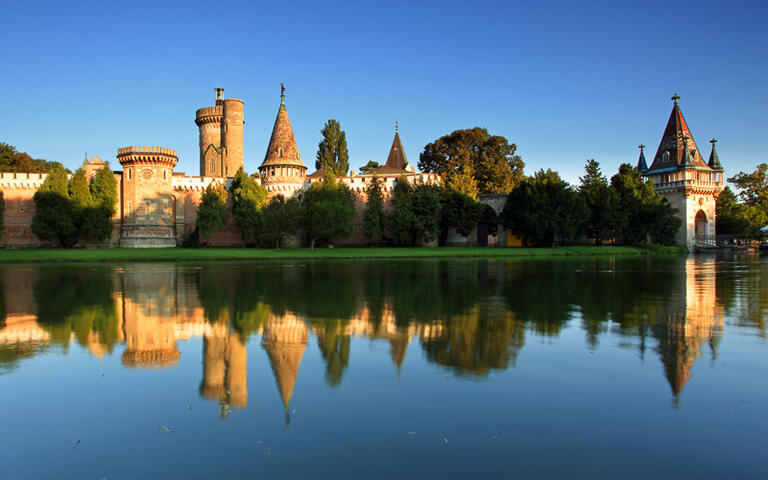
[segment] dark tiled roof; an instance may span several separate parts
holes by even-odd
[[[676,99],[658,149],[649,170],[652,171],[671,167],[684,168],[694,167],[707,169],[708,165],[703,159],[689,129],[678,104]],[[689,158],[685,157],[687,148]]]

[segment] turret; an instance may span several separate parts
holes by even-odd
[[[212,107],[207,107],[196,110],[195,122],[199,129],[200,174],[200,176],[217,177],[221,177],[223,172],[221,145],[222,137],[223,109],[223,88],[216,88],[216,105]]]
[[[719,157],[717,153],[715,145],[717,141],[714,137],[710,141],[711,145],[712,143],[712,148],[708,163],[708,166],[714,170],[722,171],[723,169],[719,160]]]
[[[243,109],[243,101],[239,99],[232,98],[223,100],[223,119],[222,140],[223,170],[220,176],[227,177],[233,177],[239,168],[244,166],[243,141],[244,120]]]
[[[637,170],[643,173],[647,172],[648,169],[646,161],[644,154],[644,150],[645,146],[646,145],[642,144],[637,147],[640,149],[640,154],[637,165]]]

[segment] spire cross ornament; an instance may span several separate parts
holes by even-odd
[[[713,137],[710,141],[710,142],[713,146],[713,149],[718,140],[714,138]]]
[[[280,83],[281,87],[281,104],[284,104],[285,89],[284,84],[283,82]]]
[[[638,147],[641,151],[642,154],[644,147],[645,149],[645,145],[643,144],[640,144]]]
[[[678,105],[678,102],[681,97],[676,93],[670,99],[674,101],[674,105]]]
[[[396,119],[395,122],[396,134],[399,130],[399,123]]]

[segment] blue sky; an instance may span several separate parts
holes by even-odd
[[[481,126],[516,143],[529,175],[541,168],[553,168],[569,181],[577,182],[587,158],[595,158],[610,176],[622,162],[636,162],[640,142],[648,145],[648,157],[654,155],[673,103],[668,98],[678,91],[682,108],[699,148],[708,154],[710,137],[718,137],[718,151],[728,176],[768,161],[761,141],[768,132],[768,49],[767,3],[761,2],[436,2],[150,2],[41,3],[32,1],[5,3],[0,34],[0,105],[0,139],[36,156],[77,168],[85,152],[113,162],[119,146],[156,145],[177,149],[180,159],[176,170],[199,175],[195,109],[213,104],[215,86],[225,87],[225,96],[244,99],[246,171],[254,172],[263,159],[279,103],[279,82],[286,83],[286,103],[303,160],[312,172],[322,126],[328,118],[337,118],[346,132],[353,170],[370,160],[385,161],[397,119],[406,153],[414,166],[424,145],[453,130]]]

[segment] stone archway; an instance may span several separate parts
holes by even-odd
[[[696,241],[706,241],[708,236],[708,220],[706,215],[703,210],[699,210],[695,216],[694,225],[694,233]]]

